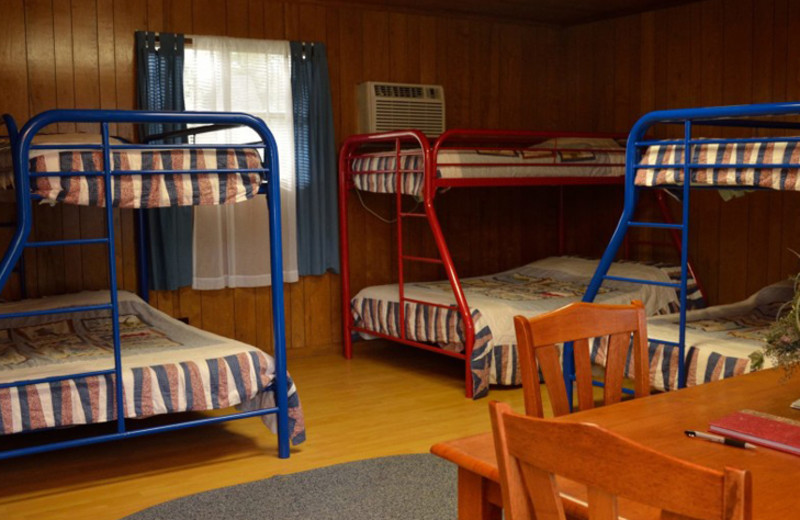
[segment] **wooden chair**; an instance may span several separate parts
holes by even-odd
[[[535,418],[514,413],[508,404],[492,402],[490,408],[506,520],[565,520],[564,504],[555,481],[555,474],[587,486],[588,519],[618,519],[617,496],[661,510],[661,519],[748,520],[752,518],[751,479],[749,471],[727,468],[722,471],[713,470],[660,453],[592,424],[564,422]]]
[[[609,336],[606,365],[604,372],[604,405],[621,401],[626,360],[632,337],[635,387],[633,392],[636,397],[649,395],[649,368],[645,310],[641,302],[635,301],[628,305],[612,305],[577,302],[551,312],[531,318],[516,316],[514,320],[520,362],[526,413],[531,416],[543,417],[543,411],[539,372],[543,375],[555,417],[571,413],[557,344],[573,341],[574,360],[577,389],[578,406],[582,410],[594,407],[594,397],[589,338]]]

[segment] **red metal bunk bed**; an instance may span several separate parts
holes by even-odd
[[[511,313],[534,315],[580,299],[596,267],[596,261],[563,256],[545,259],[514,270],[490,276],[489,281],[525,278],[530,285],[525,290],[535,293],[517,299],[530,300],[500,311],[482,306],[492,304],[482,297],[484,278],[459,279],[434,206],[438,192],[454,187],[622,185],[624,180],[624,135],[617,134],[484,130],[449,130],[433,141],[417,130],[406,130],[377,134],[356,135],[347,139],[340,150],[339,164],[340,245],[341,249],[344,356],[351,359],[353,335],[381,337],[465,361],[465,392],[468,399],[486,396],[492,377],[500,384],[519,384]],[[353,298],[351,292],[347,197],[351,189],[395,195],[397,266],[397,285],[366,288],[383,294],[374,300]],[[628,287],[611,288],[603,301],[610,303],[626,303],[633,299],[643,299],[650,315],[677,310],[677,293],[670,290],[649,293]],[[426,220],[437,249],[434,257],[406,253],[404,245],[404,219]],[[630,262],[614,266],[620,276],[630,276],[632,271],[664,284],[680,277],[680,266],[665,264],[644,265]],[[442,266],[447,281],[437,283],[408,283],[405,262],[427,263]],[[559,256],[565,251],[563,197],[559,193],[557,222]],[[703,305],[701,288],[691,274],[689,298],[697,308]],[[657,193],[658,210],[665,221],[672,219],[662,192]],[[415,196],[422,210],[402,210],[403,195]],[[680,241],[673,236],[672,243],[636,240],[637,245],[673,245],[680,251]],[[509,319],[498,328],[498,313]],[[552,269],[565,271],[550,279]],[[472,307],[467,303],[466,286]],[[365,300],[372,306],[361,308]],[[394,295],[386,297],[387,287]]]
[[[342,146],[339,159],[339,178],[340,240],[342,264],[342,286],[344,353],[347,358],[352,358],[352,333],[360,333],[380,337],[464,360],[466,395],[471,398],[475,393],[471,363],[476,337],[473,314],[470,309],[439,223],[435,207],[436,195],[442,189],[458,187],[603,185],[622,185],[624,177],[624,148],[616,143],[625,135],[615,134],[564,133],[491,130],[449,130],[432,142],[419,131],[406,130],[378,134],[358,135],[348,138]],[[347,193],[353,189],[394,194],[396,203],[398,266],[397,280],[399,289],[398,323],[406,323],[406,305],[426,306],[457,314],[459,334],[464,351],[447,350],[430,343],[414,339],[405,326],[397,326],[392,334],[355,326],[352,315],[349,264],[350,260],[347,209]],[[451,305],[406,297],[405,290],[405,262],[422,262],[442,265],[456,303]],[[435,241],[438,257],[423,257],[404,254],[403,220],[426,219]],[[412,195],[419,198],[423,211],[402,211],[402,195]],[[559,248],[564,249],[563,209],[559,206]]]

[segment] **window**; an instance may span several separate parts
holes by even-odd
[[[184,94],[187,110],[206,111],[245,112],[263,119],[273,133],[278,146],[281,189],[284,280],[290,282],[298,280],[297,265],[293,118],[291,80],[291,64],[289,42],[248,39],[192,36],[192,44],[185,49]],[[250,287],[270,284],[266,203],[262,196],[245,203],[232,205],[195,208],[194,243],[194,289],[219,289],[225,287]],[[196,143],[245,143],[254,141],[258,138],[250,128],[196,135]]]

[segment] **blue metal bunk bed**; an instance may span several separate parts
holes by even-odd
[[[116,432],[0,451],[0,460],[6,458],[256,416],[277,422],[278,454],[280,458],[290,457],[290,442],[300,443],[304,436],[299,406],[293,387],[286,368],[281,242],[280,190],[277,148],[273,135],[262,120],[246,114],[185,112],[181,113],[105,110],[52,110],[34,116],[19,132],[11,116],[5,116],[13,158],[17,218],[16,230],[0,265],[0,288],[5,287],[25,248],[96,244],[106,245],[109,274],[108,301],[99,303],[0,313],[0,328],[7,328],[12,319],[38,319],[45,316],[102,311],[106,323],[112,320],[105,336],[113,346],[113,368],[46,377],[30,377],[0,383],[0,391],[24,396],[27,390],[38,385],[48,385],[59,390],[60,386],[97,377],[104,378],[108,385],[105,400],[108,407],[107,417],[116,423]],[[253,363],[254,382],[247,380],[247,386],[257,386],[264,381],[270,383],[253,391],[269,394],[267,401],[273,406],[245,407],[245,411],[184,421],[167,425],[132,428],[125,418],[138,417],[125,400],[134,389],[125,386],[123,351],[120,326],[120,296],[117,286],[113,210],[119,204],[124,176],[137,177],[144,186],[160,176],[172,175],[177,184],[180,175],[185,175],[185,185],[195,187],[194,202],[190,195],[182,205],[198,204],[200,178],[218,182],[220,199],[209,203],[226,203],[221,198],[232,190],[231,176],[241,175],[241,189],[247,198],[259,194],[267,196],[272,274],[272,304],[274,335],[274,372],[268,373],[263,353],[238,354],[230,359],[234,365],[240,360]],[[32,201],[42,198],[34,185],[45,176],[64,186],[79,177],[95,187],[95,205],[104,206],[107,236],[75,240],[31,241]],[[113,140],[108,133],[110,124],[162,124],[193,125],[189,132],[236,126],[250,127],[260,140],[248,145],[134,144]],[[47,126],[62,122],[98,124],[101,138],[94,144],[35,144],[32,139]],[[31,152],[50,151],[74,153],[77,149],[80,154],[94,154],[101,167],[86,166],[86,155],[75,160],[84,163],[79,171],[68,167],[45,173],[32,171]],[[123,153],[138,152],[149,157],[165,153],[187,154],[193,160],[184,166],[158,168],[143,161],[136,169],[124,163]],[[210,155],[227,154],[233,166],[207,167],[197,159],[197,154],[210,149]],[[140,233],[138,248],[139,286],[144,299],[147,294],[147,275],[143,240]],[[231,386],[245,386],[229,372],[220,376]],[[9,415],[9,405],[0,411],[0,434]],[[217,370],[230,369],[211,359],[208,365]],[[243,153],[250,153],[255,159],[243,162]],[[218,338],[203,332],[206,343]],[[144,207],[146,197],[142,196],[135,207]],[[17,406],[29,406],[21,397]],[[225,400],[214,395],[215,405]],[[193,397],[197,401],[204,399],[199,393]],[[166,196],[175,196],[174,189]],[[226,407],[221,405],[201,409]]]
[[[694,127],[732,127],[746,129],[762,129],[798,132],[800,123],[770,118],[800,115],[800,103],[769,103],[656,111],[647,114],[637,121],[630,132],[627,145],[624,208],[618,224],[584,296],[583,301],[592,302],[605,280],[647,284],[665,285],[658,282],[609,276],[608,269],[621,247],[629,227],[665,229],[680,234],[681,271],[680,282],[667,285],[680,290],[679,328],[677,341],[651,338],[651,357],[654,342],[677,351],[678,361],[677,387],[685,387],[687,377],[687,362],[686,349],[689,204],[691,188],[727,189],[754,189],[797,190],[799,137],[755,137],[705,138],[693,137]],[[634,212],[641,189],[670,187],[679,188],[682,205],[682,218],[680,223],[669,224],[634,221]],[[644,136],[658,125],[682,126],[683,138],[651,141]],[[574,372],[570,355],[565,355],[564,360],[567,375]]]

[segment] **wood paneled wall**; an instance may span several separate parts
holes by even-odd
[[[563,46],[559,29],[472,18],[409,14],[320,3],[249,0],[3,0],[0,21],[0,112],[10,112],[20,121],[48,108],[135,108],[135,86],[133,34],[135,30],[174,31],[185,33],[326,42],[328,48],[337,140],[356,132],[355,86],[362,81],[373,80],[443,84],[447,97],[448,126],[559,129],[560,80],[557,71]],[[443,226],[455,235],[452,242],[462,273],[475,273],[505,267],[548,253],[556,246],[550,221],[555,209],[554,190],[512,192],[515,221],[547,221],[532,233],[518,226],[495,232],[507,212],[509,190],[484,194],[456,192],[442,196]],[[152,293],[152,303],[175,317],[186,317],[194,325],[269,349],[271,333],[270,296],[266,289],[243,289],[200,292],[185,290]],[[290,348],[311,350],[340,342],[340,277],[329,274],[286,285],[287,330]],[[36,251],[27,257],[29,287],[34,295],[105,287],[108,271],[103,251],[93,246]],[[396,278],[392,229],[365,212],[356,201],[351,201],[353,235],[364,240],[354,241],[354,287],[390,281]],[[101,235],[103,226],[102,214],[95,208],[37,207],[35,225],[37,240]],[[117,212],[117,265],[122,288],[136,289],[134,218],[129,211]],[[365,202],[381,213],[391,213],[391,206],[385,198],[365,196]],[[513,246],[500,245],[505,231],[514,235]],[[421,231],[420,243],[430,248],[432,241]],[[124,137],[131,137],[128,129],[117,129]],[[89,130],[64,126],[60,131]],[[489,244],[488,256],[477,248]],[[551,244],[543,247],[541,237]]]
[[[657,109],[800,100],[800,79],[795,64],[800,62],[800,3],[789,0],[707,0],[663,10],[570,28],[565,33],[567,96],[570,100],[565,107],[568,126],[589,130],[626,131],[642,113]],[[761,287],[798,271],[798,258],[789,249],[800,249],[800,197],[793,193],[759,192],[724,203],[717,193],[694,190],[692,194],[690,250],[711,302],[723,303],[742,299]]]
[[[135,108],[134,30],[146,30],[325,42],[328,49],[337,141],[356,132],[356,84],[368,80],[443,84],[447,97],[447,127],[521,128],[551,130],[627,131],[640,114],[658,108],[787,100],[800,98],[800,82],[794,66],[800,52],[800,7],[789,0],[713,0],[565,29],[469,17],[412,14],[318,2],[241,0],[3,0],[0,9],[0,111],[12,113],[20,122],[47,108]],[[787,248],[800,249],[799,200],[790,194],[759,193],[724,204],[714,193],[695,193],[692,205],[692,252],[712,302],[732,301],[797,269],[797,261]],[[440,195],[438,208],[460,276],[501,270],[556,252],[555,220],[559,193],[556,188],[454,190]],[[197,326],[269,349],[271,333],[270,294],[265,288],[197,292],[185,289],[152,294],[154,305]],[[291,349],[308,352],[340,343],[340,277],[329,274],[286,285],[287,333]],[[34,295],[105,287],[109,270],[101,250],[89,246],[29,253],[27,279]],[[353,288],[396,280],[396,239],[392,228],[366,212],[356,198],[350,198]],[[572,188],[564,191],[568,212],[567,252],[594,256],[601,252],[620,212],[620,190]],[[104,223],[98,209],[58,206],[37,208],[34,216],[37,239],[101,235]],[[129,211],[116,212],[118,272],[122,288],[136,289],[134,218]],[[394,210],[389,198],[364,193],[364,204],[389,217]],[[434,245],[426,229],[411,232],[408,244],[430,253]],[[417,269],[413,276],[428,278],[440,275],[436,270]],[[86,130],[65,125],[60,131]]]

